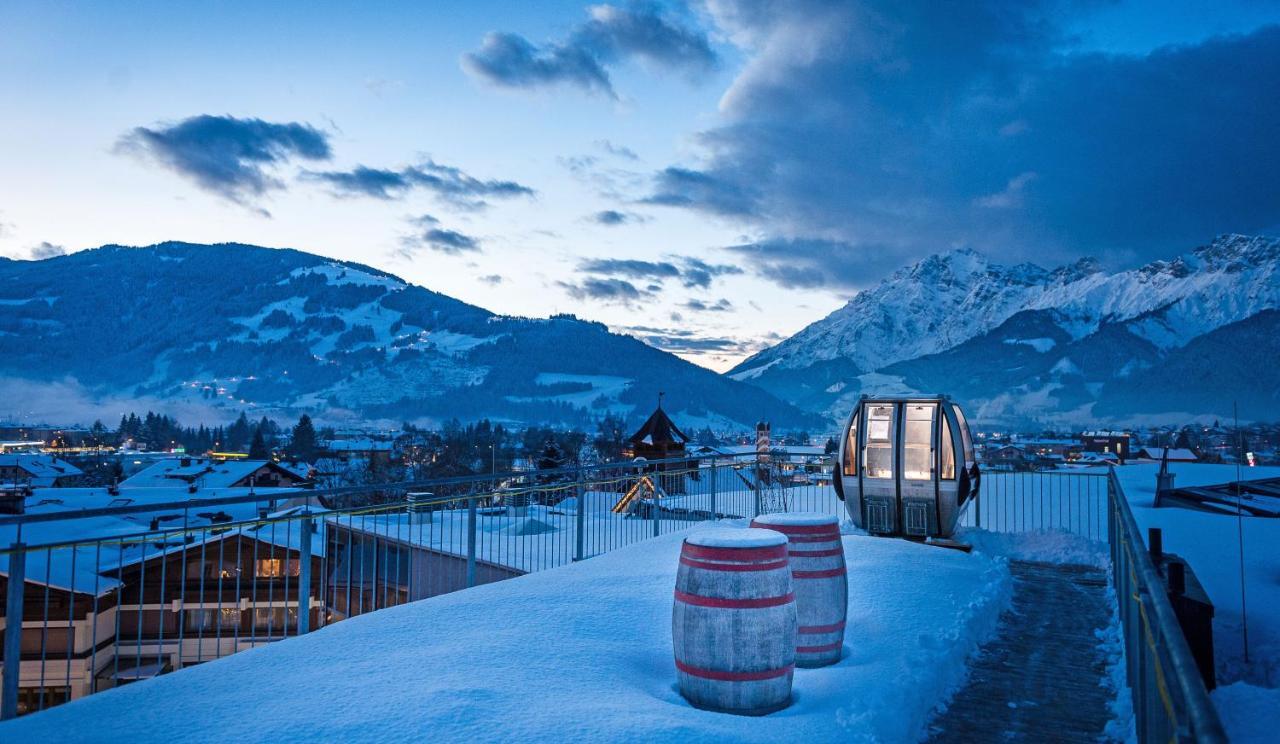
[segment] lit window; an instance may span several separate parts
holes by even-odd
[[[860,414],[860,410],[855,410],[849,430],[845,456],[844,475],[849,476],[857,476],[857,459],[856,455],[857,449],[858,420]]]
[[[238,628],[240,624],[241,612],[238,608],[198,608],[184,611],[186,629],[192,631],[232,630]]]
[[[868,412],[868,428],[864,450],[864,476],[868,478],[893,478],[893,447],[891,426],[894,408],[890,405],[871,406]]]
[[[934,470],[932,436],[936,404],[911,404],[906,406],[903,461],[903,477],[912,480],[932,480]]]
[[[267,578],[296,577],[300,575],[300,565],[298,559],[285,559],[270,558],[266,559],[257,559],[255,575],[260,578]]]
[[[952,480],[956,478],[955,465],[955,455],[950,421],[943,417],[941,423],[940,461],[941,459],[940,477],[945,480]]]

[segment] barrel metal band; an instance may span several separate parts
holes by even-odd
[[[831,578],[844,575],[846,574],[846,567],[842,566],[840,567],[831,569],[814,571],[793,571],[793,578],[800,579],[812,579]]]
[[[788,537],[790,544],[807,543],[838,542],[840,538],[839,534],[833,533],[832,534],[816,535],[794,535]]]
[[[790,664],[781,668],[750,672],[737,672],[707,669],[693,666],[685,663],[677,658],[674,662],[680,671],[693,676],[709,680],[734,682],[741,681],[759,681],[773,679],[787,675],[793,671],[794,665]]]
[[[797,632],[803,634],[822,634],[834,632],[842,630],[846,627],[846,621],[841,621],[836,624],[816,626],[801,626],[797,628]]]
[[[773,607],[785,605],[794,601],[794,593],[789,593],[781,596],[754,598],[725,598],[709,597],[691,594],[676,590],[675,595],[676,601],[695,606],[728,609],[752,609]]]
[[[795,650],[798,653],[820,653],[832,651],[838,649],[842,644],[840,641],[835,643],[815,646],[797,646]]]
[[[682,549],[682,555],[695,559],[738,562],[747,561],[777,560],[787,558],[787,544],[773,546],[746,548],[734,548],[710,547],[695,545],[685,542]]]
[[[842,554],[843,549],[839,547],[825,550],[802,551],[794,550],[789,554],[793,558],[810,558],[833,557]]]
[[[699,561],[682,556],[679,564],[692,568],[715,571],[741,572],[764,571],[782,569],[788,567],[788,561],[785,559],[778,561],[763,563],[715,563]]]

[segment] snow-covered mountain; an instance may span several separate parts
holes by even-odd
[[[567,316],[533,319],[500,316],[368,267],[295,251],[231,244],[166,243],[142,248],[109,246],[39,261],[0,260],[0,413],[68,417],[105,400],[113,406],[112,415],[139,406],[262,411],[323,411],[325,418],[408,420],[487,417],[513,421],[582,423],[608,412],[646,416],[662,390],[669,409],[684,427],[733,423],[748,426],[764,415],[785,428],[813,425],[818,419],[758,388],[723,377],[600,325]]]
[[[860,393],[926,389],[949,392],[968,400],[979,415],[990,419],[1051,418],[1080,421],[1149,415],[1171,418],[1227,413],[1234,398],[1250,400],[1254,418],[1280,418],[1280,372],[1266,364],[1224,389],[1216,371],[1230,365],[1227,359],[1205,359],[1203,369],[1191,369],[1187,350],[1198,340],[1230,357],[1225,340],[1257,335],[1275,319],[1264,311],[1280,308],[1280,239],[1226,235],[1184,256],[1110,274],[1089,259],[1051,271],[1032,265],[1000,266],[969,249],[933,256],[893,274],[876,287],[859,293],[840,309],[783,342],[748,359],[728,373],[810,409],[837,415]],[[1182,375],[1170,377],[1169,365],[1179,365]]]

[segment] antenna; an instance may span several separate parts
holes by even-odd
[[[1244,449],[1243,435],[1239,426],[1237,402],[1233,401],[1233,415],[1236,431],[1238,448],[1236,462],[1236,495],[1238,539],[1239,565],[1241,600],[1242,634],[1245,664],[1249,664],[1249,650],[1247,616],[1246,590],[1244,566],[1243,531],[1241,484],[1241,461],[1243,457]]]

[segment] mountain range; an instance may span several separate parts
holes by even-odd
[[[326,419],[440,422],[449,418],[584,424],[609,412],[634,418],[649,414],[663,391],[667,409],[687,427],[748,426],[763,417],[789,429],[823,425],[819,416],[782,401],[763,389],[722,376],[595,323],[568,316],[534,319],[503,316],[417,286],[373,268],[296,251],[235,244],[205,245],[173,242],[138,248],[111,245],[38,261],[0,260],[0,400],[0,414],[22,409],[30,398],[69,397],[68,389],[88,401],[145,402],[168,407],[271,412],[321,411]],[[73,416],[77,411],[56,401],[42,405],[47,415]]]
[[[139,404],[219,410],[225,418],[241,410],[292,415],[307,409],[330,419],[439,422],[449,418],[584,424],[609,412],[639,420],[665,391],[668,411],[685,427],[747,427],[763,417],[781,429],[829,429],[863,393],[940,392],[952,395],[981,423],[1099,425],[1230,417],[1235,402],[1245,420],[1280,420],[1280,239],[1226,234],[1182,256],[1112,273],[1090,258],[1050,270],[1031,264],[1003,266],[967,248],[928,257],[859,292],[838,310],[720,375],[590,321],[564,315],[541,319],[504,316],[421,287],[374,268],[287,249],[171,242],[139,248],[112,245],[37,261],[0,260],[0,415],[27,409],[68,418],[79,411],[68,399],[117,403],[115,415]]]
[[[766,390],[805,409],[839,418],[862,393],[944,392],[964,401],[978,421],[1088,423],[1186,420],[1199,417],[1229,417],[1237,401],[1243,418],[1280,420],[1280,242],[1272,238],[1226,234],[1187,254],[1128,270],[1107,272],[1091,258],[1051,270],[1031,264],[1003,266],[970,249],[935,255],[894,273],[876,286],[859,292],[843,307],[782,342],[739,363],[728,375]]]

